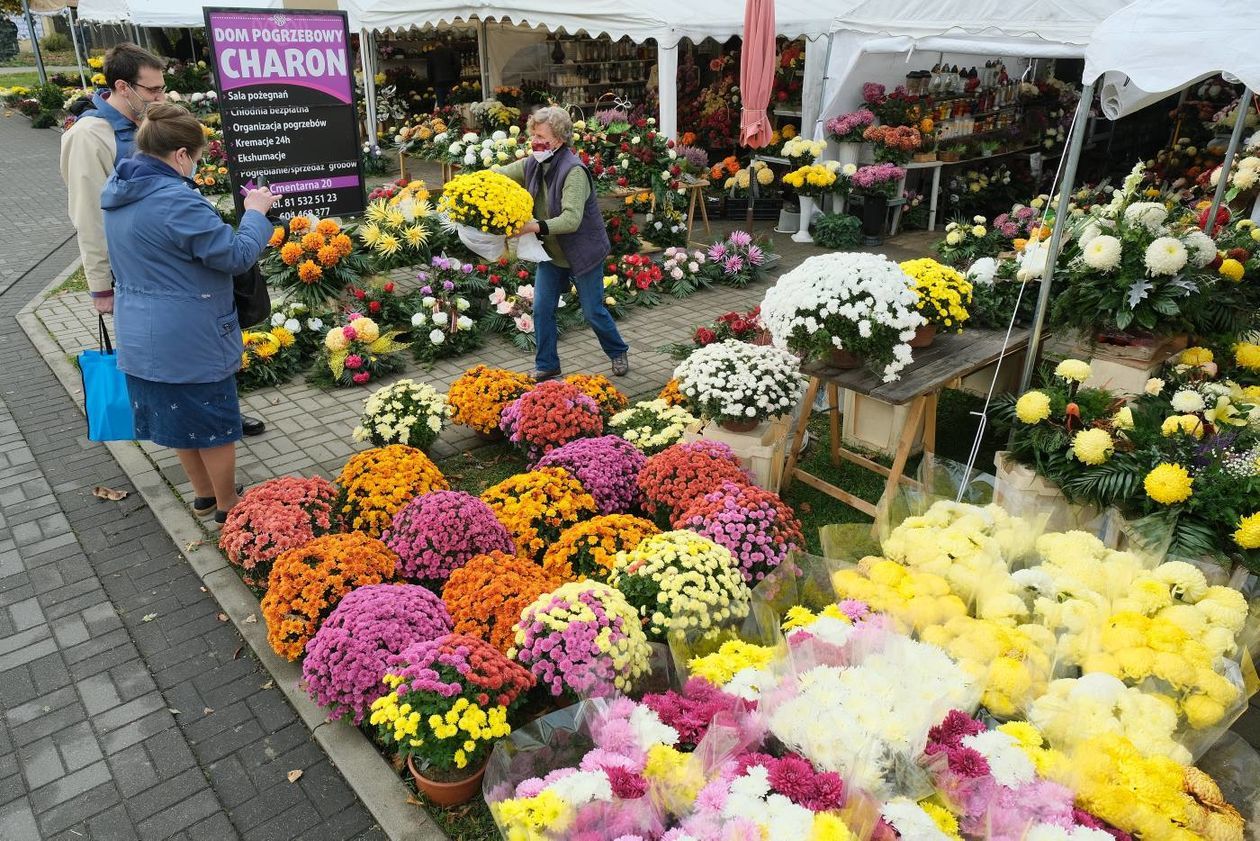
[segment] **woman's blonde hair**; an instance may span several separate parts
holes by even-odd
[[[527,124],[527,130],[532,131],[537,124],[546,125],[557,139],[566,144],[570,141],[573,130],[572,119],[566,110],[557,106],[547,106],[538,109],[530,115]]]
[[[207,142],[201,123],[186,109],[170,103],[157,103],[148,108],[137,132],[136,145],[140,152],[154,157],[163,158],[181,148],[185,148],[194,159],[199,157]]]

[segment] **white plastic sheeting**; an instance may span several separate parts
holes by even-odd
[[[246,9],[271,9],[280,10],[283,6],[282,0],[238,0],[195,2],[188,0],[126,0],[130,13],[129,20],[136,25],[148,27],[204,27],[204,7],[222,7]]]
[[[99,23],[118,23],[131,21],[127,0],[80,0],[77,9],[77,16],[81,21]]]
[[[1253,0],[1214,0],[1209,4],[1184,0],[1139,0],[1110,15],[1094,31],[1085,54],[1084,82],[1090,83],[1104,77],[1100,88],[1104,113],[1112,120],[1143,108],[1203,78],[1225,71],[1255,91],[1260,89],[1260,12]]]

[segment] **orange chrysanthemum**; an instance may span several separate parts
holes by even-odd
[[[298,272],[299,278],[304,283],[311,284],[318,280],[323,274],[323,270],[313,260],[307,260],[300,265]]]
[[[614,414],[623,410],[629,405],[628,397],[622,392],[604,375],[575,374],[566,377],[565,381],[596,401],[599,405],[601,413],[605,422]]]
[[[382,543],[359,532],[320,536],[302,546],[282,553],[274,562],[261,606],[271,646],[277,654],[289,660],[297,659],[324,620],[328,617],[344,595],[357,587],[391,581],[394,577],[398,557]]]
[[[292,266],[296,265],[301,261],[304,254],[303,250],[299,244],[291,242],[285,244],[281,249],[280,255],[283,262],[287,265]]]
[[[408,446],[397,444],[356,453],[347,461],[336,481],[341,490],[338,509],[348,527],[377,538],[390,523],[394,515],[415,497],[432,491],[449,489],[449,485],[437,467],[422,451]]]
[[[658,399],[664,400],[669,406],[684,406],[686,398],[680,390],[677,379],[670,379],[662,389],[658,395]]]
[[[335,246],[330,244],[322,247],[318,250],[317,255],[318,260],[323,266],[328,267],[336,265],[340,260],[342,255]]]
[[[301,216],[295,216],[290,220],[289,227],[290,232],[294,234],[298,234],[303,232],[309,230],[310,226],[309,219]]]
[[[326,244],[324,237],[315,232],[311,232],[304,235],[301,240],[301,244],[303,249],[308,252],[315,253]]]
[[[353,241],[347,234],[339,234],[331,238],[330,245],[337,249],[340,256],[344,257],[349,255],[353,249]]]
[[[514,539],[518,553],[537,562],[541,560],[547,547],[571,526],[597,513],[595,500],[570,473],[560,468],[541,468],[525,473],[515,475],[483,491],[481,498],[492,510]]]
[[[318,233],[326,237],[331,237],[340,233],[342,228],[334,221],[330,219],[323,219],[317,223],[315,230]]]
[[[501,413],[504,406],[518,398],[533,387],[533,380],[527,375],[517,372],[477,365],[467,371],[453,382],[448,392],[448,400],[452,410],[452,419],[454,423],[467,426],[483,434],[491,434],[498,431]]]
[[[462,567],[452,572],[441,593],[454,625],[455,632],[481,638],[505,653],[514,645],[514,625],[520,620],[521,612],[539,596],[556,588],[563,582],[531,561],[496,551],[486,554],[474,556]]]
[[[286,241],[286,232],[285,228],[281,226],[275,227],[272,235],[269,240],[269,245],[274,248],[280,247]]]
[[[643,538],[660,533],[656,525],[646,519],[624,514],[613,514],[596,517],[577,524],[564,531],[557,540],[549,546],[543,560],[543,568],[556,577],[565,580],[586,580],[588,577],[605,583],[612,569],[617,552],[633,550]]]

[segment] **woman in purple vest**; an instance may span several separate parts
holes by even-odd
[[[576,289],[585,319],[590,323],[606,355],[610,358],[614,376],[624,376],[629,372],[628,349],[604,303],[604,262],[611,249],[591,176],[567,143],[572,134],[572,123],[567,111],[557,107],[542,107],[528,121],[532,155],[500,170],[525,187],[533,194],[535,219],[524,226],[522,233],[538,233],[550,260],[538,264],[535,281],[534,322],[537,345],[533,377],[540,382],[562,375],[557,348],[556,311],[559,298],[571,285]]]

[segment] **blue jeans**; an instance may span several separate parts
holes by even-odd
[[[537,346],[535,364],[537,371],[548,372],[561,370],[557,349],[556,311],[559,298],[571,285],[576,288],[584,317],[593,329],[605,354],[611,359],[624,355],[628,352],[628,346],[622,338],[604,302],[603,263],[583,275],[573,276],[571,269],[555,266],[550,260],[538,263],[535,279],[534,323]]]

